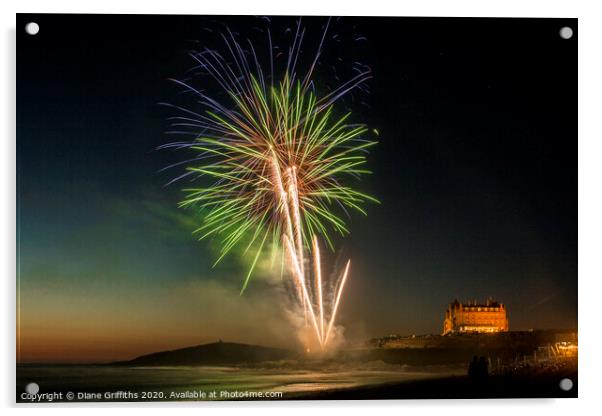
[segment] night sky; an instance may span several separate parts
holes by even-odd
[[[533,328],[577,328],[577,39],[562,40],[558,29],[569,24],[577,35],[577,19],[348,18],[333,20],[333,32],[352,39],[347,44],[328,37],[320,70],[326,80],[330,61],[345,75],[355,58],[373,69],[370,91],[344,101],[353,111],[353,119],[379,131],[379,144],[370,151],[369,166],[374,173],[357,186],[382,201],[368,206],[368,216],[351,215],[351,235],[337,242],[337,251],[325,256],[330,267],[345,256],[354,260],[339,318],[350,341],[389,334],[440,333],[446,307],[453,299],[482,301],[491,296],[507,305],[511,331]],[[167,119],[172,113],[158,102],[185,103],[186,99],[168,78],[184,78],[193,63],[187,52],[192,48],[216,43],[216,33],[205,30],[220,21],[244,35],[265,20],[253,17],[17,15],[17,102],[19,326],[19,361],[105,361],[222,339],[271,345],[291,344],[277,295],[279,286],[261,272],[241,298],[238,294],[246,267],[234,255],[212,269],[215,253],[212,242],[198,242],[191,233],[199,219],[190,211],[178,209],[182,185],[163,186],[182,171],[159,171],[184,155],[155,148],[172,140]],[[304,18],[310,49],[326,19]],[[40,34],[30,37],[22,29],[29,20],[40,24]],[[274,18],[273,27],[294,27],[296,18]]]

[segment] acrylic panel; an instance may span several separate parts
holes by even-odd
[[[106,15],[18,14],[17,19],[17,402],[396,399],[577,397],[577,19],[276,16]]]

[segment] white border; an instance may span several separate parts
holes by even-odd
[[[492,1],[430,1],[396,2],[392,0],[346,1],[306,0],[295,2],[279,0],[221,1],[188,0],[146,1],[105,0],[94,2],[72,0],[34,1],[9,1],[0,2],[3,31],[3,52],[0,66],[3,96],[0,102],[0,125],[5,131],[0,152],[0,174],[3,193],[1,223],[2,236],[3,294],[3,339],[0,343],[3,373],[0,379],[0,393],[3,405],[14,413],[15,293],[15,18],[15,12],[78,13],[189,14],[276,14],[299,15],[367,15],[422,16],[554,17],[579,17],[579,270],[579,318],[580,351],[579,400],[506,400],[313,402],[275,403],[262,402],[244,403],[213,403],[127,404],[97,405],[91,409],[85,410],[86,414],[104,414],[108,409],[125,408],[130,412],[137,408],[148,415],[164,415],[168,407],[178,409],[178,413],[198,414],[204,412],[232,415],[244,410],[245,414],[279,414],[296,415],[344,408],[346,415],[364,415],[376,406],[379,413],[404,411],[428,414],[464,414],[468,411],[474,414],[503,415],[516,411],[542,411],[548,414],[572,414],[591,413],[600,395],[601,354],[597,347],[601,345],[600,300],[602,274],[600,269],[602,225],[602,176],[601,85],[602,71],[600,47],[602,23],[599,2],[594,1],[518,0]],[[43,412],[51,414],[80,414],[84,409],[74,406],[54,405],[44,407]],[[37,409],[26,407],[19,412],[32,413]],[[571,141],[566,146],[575,146]]]

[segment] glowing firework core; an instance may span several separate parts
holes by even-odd
[[[316,333],[316,337],[322,349],[327,345],[338,308],[343,288],[349,272],[350,259],[347,263],[337,291],[336,298],[331,310],[329,323],[326,332],[324,332],[324,307],[319,246],[316,235],[313,236],[313,242],[315,291],[317,299],[311,297],[307,288],[307,280],[304,269],[304,253],[301,222],[301,210],[299,206],[299,198],[298,181],[295,166],[287,168],[288,193],[284,191],[285,187],[283,183],[277,156],[271,147],[272,163],[274,174],[273,182],[275,195],[279,196],[280,202],[280,211],[283,216],[287,233],[283,235],[284,245],[289,256],[291,272],[298,287],[299,300],[305,311],[310,316],[313,327]],[[319,311],[319,323],[316,317],[315,302]],[[293,215],[291,220],[291,210]]]

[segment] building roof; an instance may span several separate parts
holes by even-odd
[[[499,302],[492,299],[493,298],[488,298],[485,303],[479,303],[475,300],[470,301],[466,302],[461,302],[456,299],[449,305],[451,306],[455,306],[476,307],[499,307],[503,305]]]

